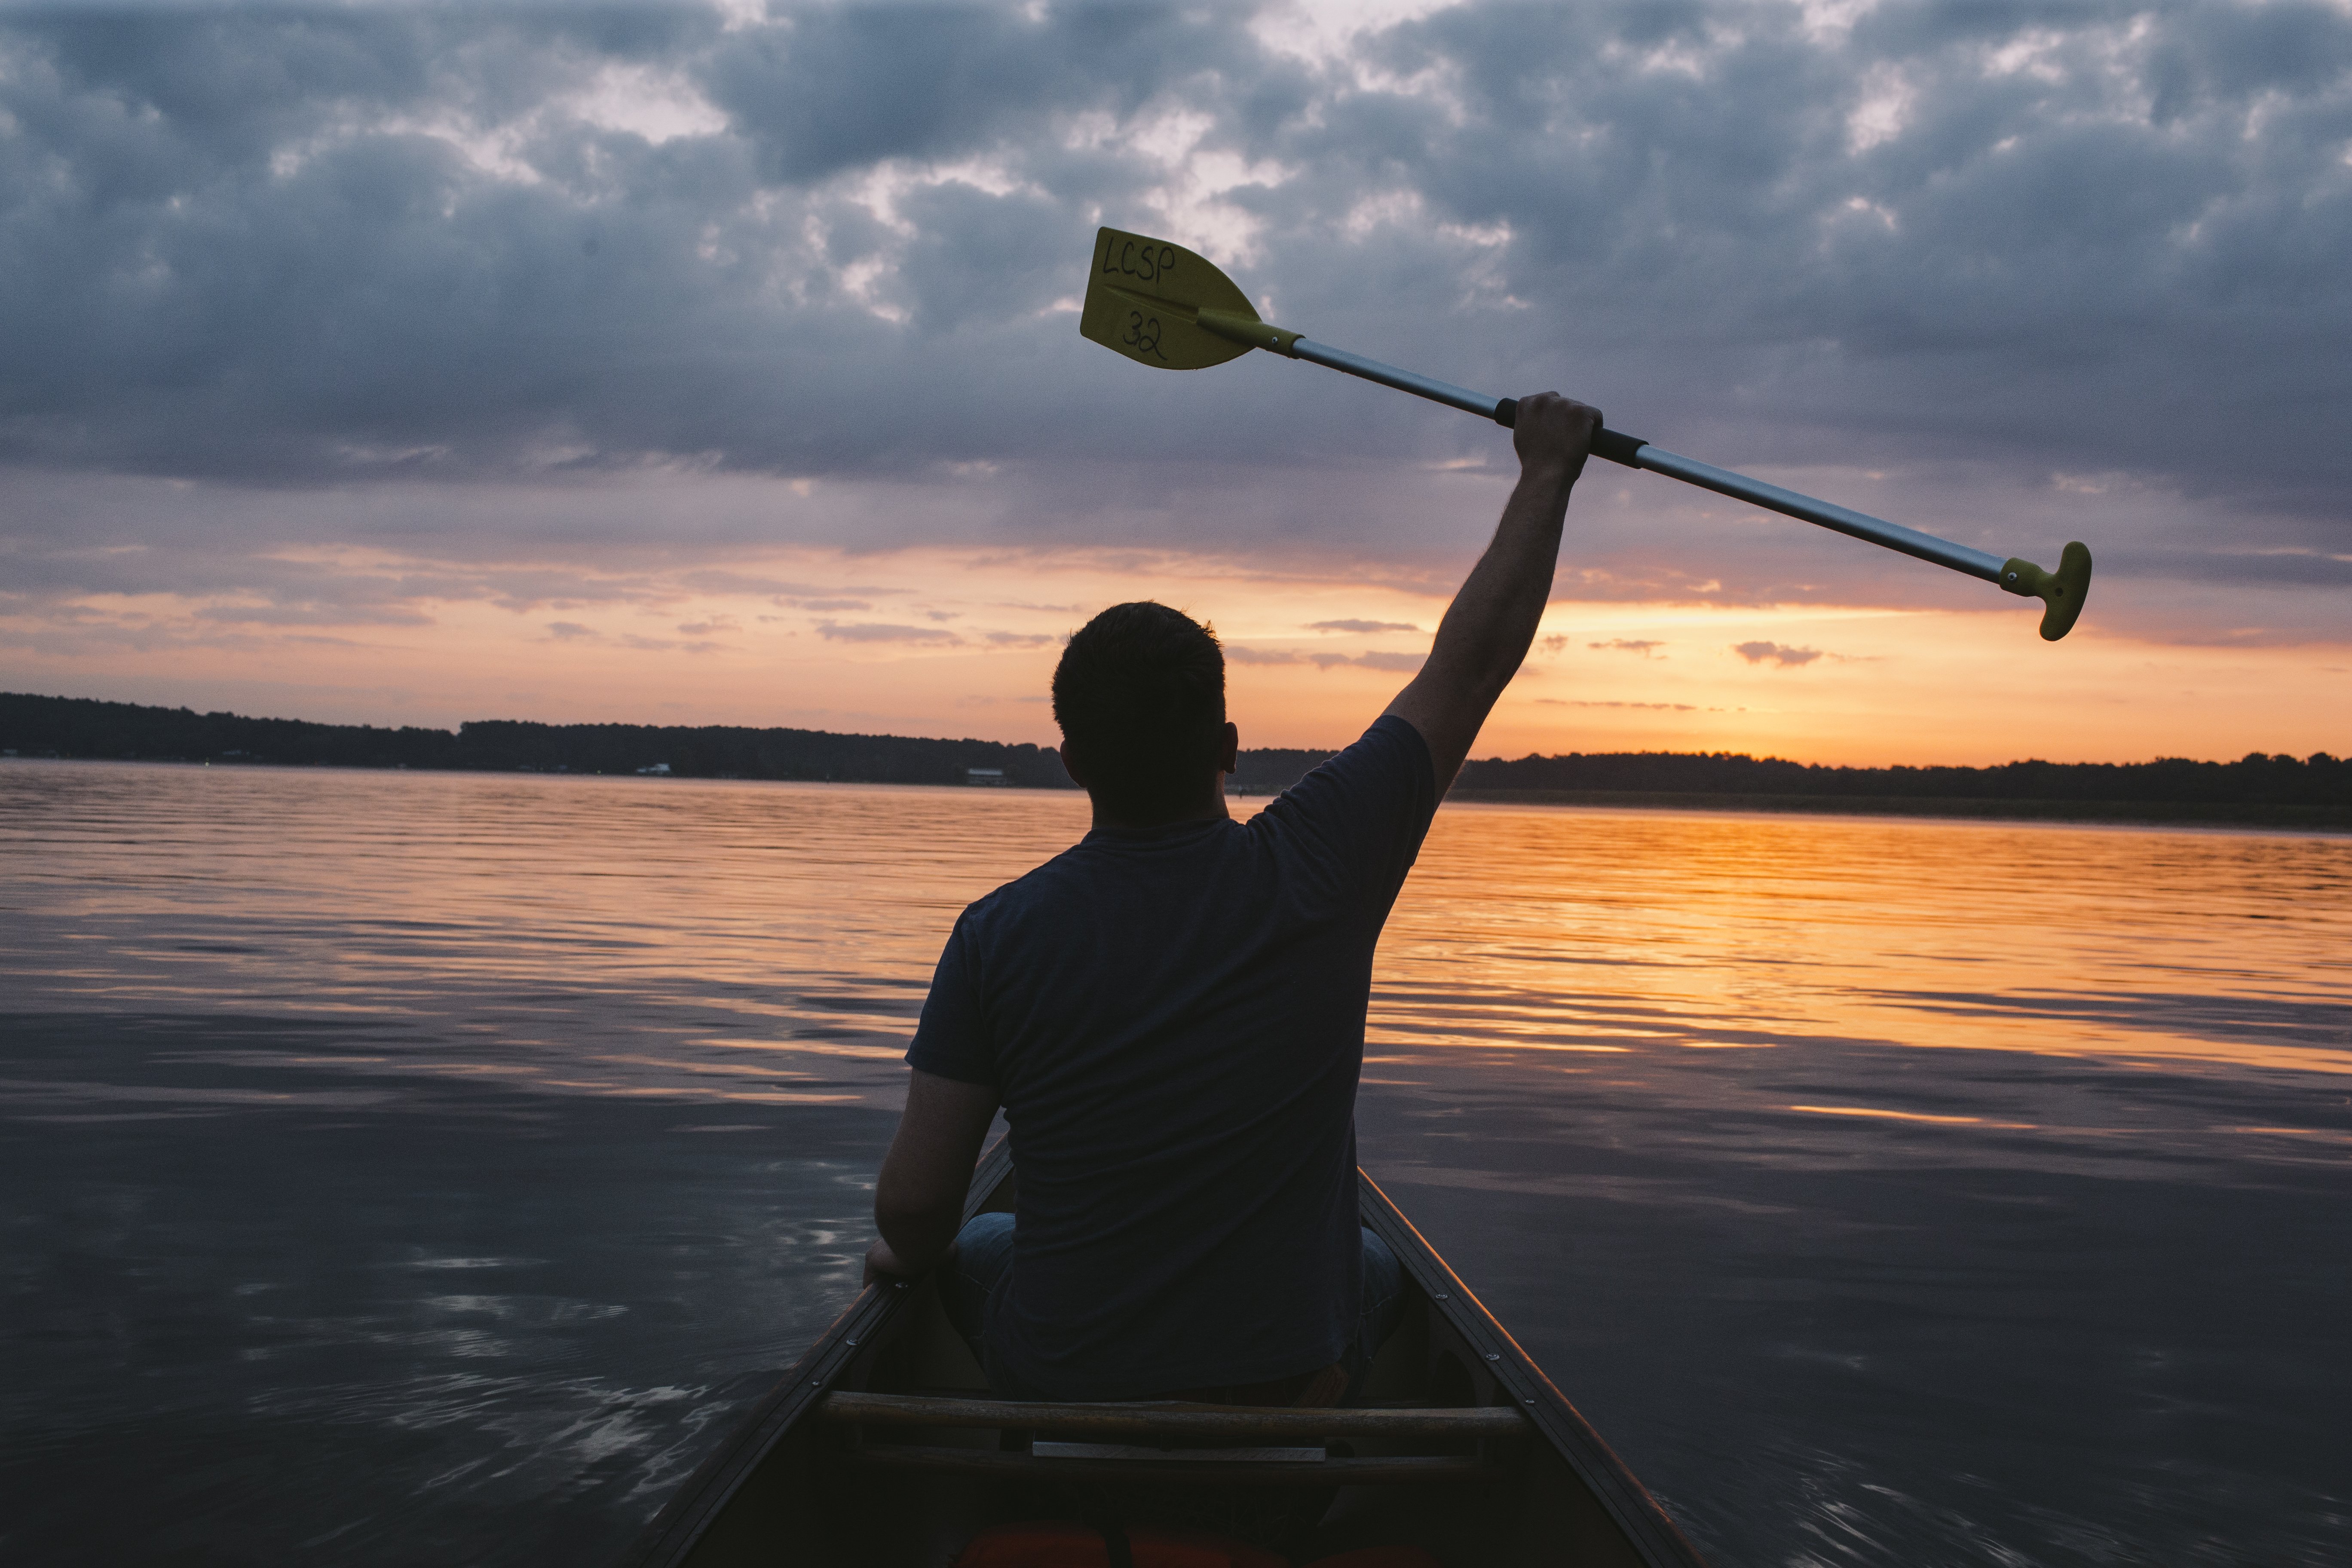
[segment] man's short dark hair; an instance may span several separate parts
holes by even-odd
[[[1152,601],[1120,604],[1100,613],[1069,638],[1052,683],[1053,712],[1068,745],[1077,750],[1096,802],[1123,816],[1146,820],[1177,815],[1193,805],[1221,744],[1225,716],[1223,656],[1213,632],[1181,612]]]

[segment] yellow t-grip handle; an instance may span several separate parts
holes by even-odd
[[[2076,622],[2084,605],[2092,572],[2092,557],[2086,546],[2078,541],[2064,545],[2056,572],[2049,572],[2022,558],[2010,558],[2003,565],[1998,584],[2004,591],[2022,596],[2038,596],[2046,605],[2039,633],[2044,640],[2055,641],[2063,637]]]

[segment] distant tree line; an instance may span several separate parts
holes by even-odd
[[[2134,763],[2063,763],[2026,760],[1988,767],[1915,766],[1872,768],[1810,764],[1731,753],[1638,752],[1554,755],[1472,762],[1463,770],[1458,787],[1476,791],[1672,794],[1872,799],[2352,807],[2352,763],[2321,752],[2306,759],[2255,752],[2228,763],[2170,758]]]
[[[1251,795],[1269,795],[1282,792],[1334,753],[1328,750],[1267,748],[1241,751],[1237,759],[1237,770],[1228,780],[1229,792]]]
[[[1055,750],[1034,745],[726,726],[555,725],[511,721],[468,721],[455,731],[329,724],[26,694],[0,694],[0,748],[24,755],[429,769],[625,774],[662,764],[675,776],[962,785],[972,769],[999,769],[1008,785],[1072,788]],[[2331,815],[2352,811],[2352,763],[2321,752],[2305,759],[2255,752],[2230,763],[2174,759],[2124,764],[2021,762],[1988,767],[1833,767],[1729,753],[1631,752],[1475,760],[1465,766],[1456,787],[1475,794],[1661,795],[2324,808]],[[1278,793],[1330,754],[1328,751],[1273,748],[1244,752],[1231,786],[1250,795]]]
[[[673,776],[910,784],[965,784],[972,768],[1000,770],[1010,786],[1072,788],[1054,749],[972,740],[932,740],[782,728],[468,721],[456,731],[329,724],[74,699],[0,693],[0,747],[25,755],[361,767],[615,774],[664,765]]]

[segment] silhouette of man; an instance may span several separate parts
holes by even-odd
[[[942,1263],[941,1300],[1004,1396],[1103,1400],[1181,1396],[1253,1404],[1334,1404],[1392,1327],[1402,1272],[1395,1258],[1357,1222],[1353,1119],[1375,942],[1435,810],[1497,698],[1523,662],[1550,592],[1567,505],[1601,416],[1591,407],[1547,394],[1520,400],[1514,438],[1522,470],[1490,544],[1448,607],[1424,666],[1367,731],[1244,825],[1231,820],[1223,793],[1240,742],[1225,715],[1223,654],[1210,630],[1156,603],[1115,605],[1070,638],[1052,685],[1065,767],[1092,799],[1092,830],[1075,847],[964,910],[946,944],[912,1042],[908,1101],[879,1175],[867,1276],[916,1276]],[[1019,1175],[1017,1212],[957,1223],[983,1137],[1001,1105]]]

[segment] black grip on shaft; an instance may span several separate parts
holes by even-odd
[[[1634,455],[1645,441],[1604,427],[1595,432],[1591,447],[1591,453],[1611,461],[1630,467],[1637,466]],[[1507,428],[1515,428],[1518,400],[1507,398],[1499,401],[1494,415],[1495,423]]]
[[[1629,467],[1636,466],[1635,453],[1646,443],[1641,439],[1605,427],[1595,432],[1591,447],[1591,453],[1607,460]]]

